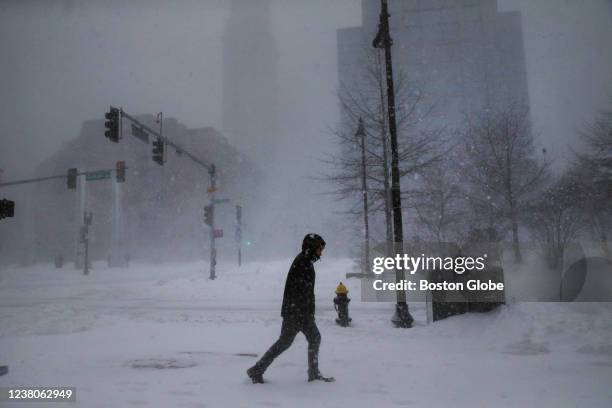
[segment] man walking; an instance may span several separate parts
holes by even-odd
[[[295,258],[288,273],[285,286],[281,314],[283,321],[279,338],[253,367],[249,368],[247,372],[253,383],[264,383],[263,374],[276,357],[290,347],[298,332],[302,331],[308,342],[308,381],[320,380],[329,382],[335,380],[331,377],[323,377],[318,368],[318,354],[321,337],[314,318],[315,306],[314,286],[315,282],[315,271],[312,264],[320,258],[325,247],[325,242],[321,236],[312,233],[303,237],[302,250]]]

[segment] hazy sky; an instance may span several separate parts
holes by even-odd
[[[229,1],[90,1],[0,1],[0,90],[0,167],[5,168],[5,181],[27,176],[37,163],[59,148],[60,142],[77,136],[83,119],[102,118],[109,104],[121,105],[130,113],[151,113],[163,111],[165,116],[173,116],[190,126],[222,126],[222,33],[229,9]],[[558,157],[575,137],[574,131],[599,107],[604,106],[612,92],[612,0],[567,1],[563,0],[499,0],[500,10],[518,10],[522,12],[531,103],[536,130],[542,132],[542,142]],[[361,18],[360,0],[333,0],[286,1],[274,0],[271,19],[280,54],[279,67],[283,119],[289,147],[297,139],[312,138],[312,149],[305,152],[297,171],[306,172],[316,164],[313,155],[332,146],[325,129],[337,121],[336,28],[358,24]],[[300,130],[292,133],[287,124]]]
[[[6,179],[25,176],[35,164],[58,148],[60,141],[76,137],[83,119],[102,118],[109,104],[122,105],[126,111],[134,113],[154,113],[163,110],[165,116],[173,116],[190,126],[222,126],[222,36],[229,9],[229,1],[213,1],[147,2],[120,1],[106,2],[0,2],[0,49],[3,55],[0,73],[2,84],[0,123],[2,146],[0,162],[6,170]],[[285,122],[297,122],[314,138],[313,145],[324,136],[324,130],[336,120],[335,84],[337,80],[335,46],[335,28],[358,23],[361,9],[356,1],[334,1],[331,6],[322,0],[305,2],[293,1],[274,2],[271,19],[280,54],[279,70]]]

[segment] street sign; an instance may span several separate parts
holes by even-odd
[[[222,238],[223,236],[223,230],[221,229],[215,229],[213,232],[213,237],[216,238]]]
[[[102,170],[100,171],[90,172],[86,173],[86,180],[89,181],[108,179],[111,177],[111,172],[107,170]]]
[[[215,199],[211,200],[216,204],[219,204],[226,203],[230,202],[230,199],[226,198],[222,198],[224,199]]]
[[[132,135],[137,138],[148,144],[149,142],[149,134],[141,127],[134,124],[131,124]]]

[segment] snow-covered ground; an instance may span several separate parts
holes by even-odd
[[[281,328],[279,312],[285,276],[291,260],[247,264],[241,268],[219,265],[218,280],[208,280],[206,263],[149,265],[136,263],[128,269],[109,269],[98,263],[88,277],[70,268],[58,270],[47,264],[24,268],[3,268],[0,272],[0,365],[9,364],[9,374],[0,378],[0,386],[76,386],[78,407],[430,407],[612,407],[612,304],[513,303],[486,315],[472,314],[457,316],[428,326],[423,304],[410,304],[417,323],[413,329],[394,329],[389,322],[393,304],[360,303],[359,280],[344,280],[344,274],[352,269],[349,261],[325,259],[317,264],[317,319],[322,336],[320,363],[323,374],[336,376],[337,383],[306,383],[306,342],[302,335],[266,372],[267,385],[252,385],[244,372],[256,359],[247,353],[262,354],[276,339]],[[354,327],[342,328],[334,324],[333,292],[340,279],[348,285]],[[7,406],[34,406],[30,404],[3,403]],[[35,406],[60,406],[55,403],[39,403]]]

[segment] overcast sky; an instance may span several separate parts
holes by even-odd
[[[0,135],[1,141],[0,164],[5,170],[5,180],[28,176],[36,164],[59,148],[61,141],[77,137],[83,119],[102,118],[109,104],[121,105],[131,113],[152,113],[161,111],[191,126],[222,126],[222,35],[229,8],[229,0],[187,1],[89,1],[0,1]],[[530,96],[535,126],[542,134],[542,143],[559,158],[575,138],[575,130],[599,108],[605,105],[612,94],[612,1],[608,0],[499,0],[500,10],[518,10],[522,12]],[[330,148],[329,136],[325,130],[337,121],[336,28],[359,24],[361,17],[360,0],[333,0],[285,1],[273,0],[271,20],[280,55],[279,70],[283,116],[287,123],[300,124],[301,133],[286,137],[310,137],[320,151]],[[308,158],[304,158],[301,169],[308,172]]]

